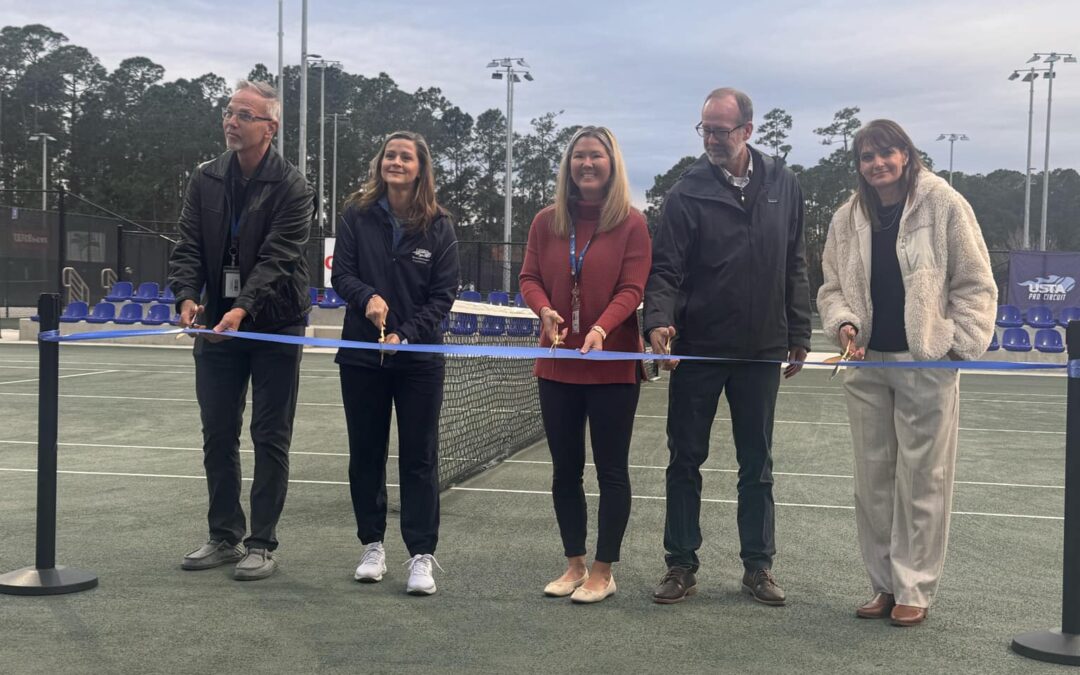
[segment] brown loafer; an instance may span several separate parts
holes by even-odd
[[[891,623],[896,626],[906,627],[921,624],[927,617],[927,608],[918,607],[900,604],[896,604],[890,612]]]
[[[878,619],[888,617],[895,604],[895,599],[893,595],[888,593],[879,592],[874,594],[870,600],[856,610],[856,617],[866,619]]]

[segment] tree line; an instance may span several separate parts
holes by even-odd
[[[40,187],[41,148],[28,137],[43,132],[58,140],[49,146],[50,172],[72,190],[137,222],[175,222],[191,168],[223,151],[219,113],[227,102],[232,84],[216,74],[166,81],[164,67],[143,56],[124,59],[111,73],[85,48],[70,44],[64,35],[40,24],[0,29],[0,186],[33,190]],[[461,239],[502,241],[506,120],[501,110],[487,109],[474,117],[449,101],[436,86],[404,92],[386,72],[372,77],[330,68],[325,71],[325,112],[338,115],[338,204],[365,177],[369,160],[386,134],[397,129],[417,130],[429,140],[436,166],[440,201],[457,217]],[[849,143],[861,123],[856,105],[839,110],[830,123],[814,130],[825,146],[835,148],[812,166],[793,165],[805,195],[807,248],[813,288],[820,284],[820,256],[831,215],[856,185]],[[514,134],[514,241],[524,241],[532,216],[553,199],[560,152],[578,127],[560,124],[560,110],[532,118],[525,132]],[[984,175],[954,173],[955,187],[972,203],[990,249],[1022,248],[1024,173],[1001,169]],[[1080,250],[1080,229],[1074,226],[1080,211],[1080,176],[1073,168],[1052,171],[1048,220],[1048,246],[1060,250]],[[777,107],[760,118],[751,143],[782,160],[789,156],[792,115]],[[289,66],[284,73],[286,158],[296,161],[300,66]],[[652,227],[656,224],[664,194],[695,157],[683,157],[656,179],[646,194],[646,214]],[[308,173],[314,185],[317,173],[319,100],[313,92],[308,101]],[[1032,240],[1037,243],[1042,175],[1034,175],[1032,190]],[[33,206],[37,196],[7,193],[0,200],[7,205]],[[256,64],[247,79],[277,80],[264,64]],[[326,186],[330,185],[331,122],[326,120]],[[318,91],[321,71],[310,68],[309,91]]]

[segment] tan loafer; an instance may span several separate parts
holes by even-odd
[[[874,594],[870,600],[856,610],[857,617],[865,619],[876,619],[888,617],[895,604],[895,599],[893,595],[886,593],[880,592]]]
[[[898,604],[893,607],[890,614],[891,623],[896,626],[906,627],[921,624],[927,617],[928,612],[927,608]]]
[[[571,602],[579,604],[589,604],[599,602],[616,593],[617,588],[613,576],[611,576],[607,585],[602,591],[596,591],[588,590],[582,586],[577,588],[571,595]]]
[[[577,589],[588,580],[589,576],[588,569],[581,578],[575,580],[565,581],[559,580],[553,581],[547,584],[544,589],[544,594],[549,597],[563,597],[570,596]]]

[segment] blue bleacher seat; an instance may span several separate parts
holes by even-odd
[[[505,317],[499,316],[492,316],[484,315],[480,317],[479,331],[480,335],[487,336],[501,336],[506,334],[506,321]]]
[[[481,302],[482,298],[481,293],[477,291],[467,291],[463,291],[459,294],[459,298],[464,301],[477,302]]]
[[[992,338],[989,346],[987,351],[996,351],[1000,349],[1000,345],[998,341],[996,330],[992,334]]]
[[[122,306],[121,310],[118,316],[114,319],[115,323],[122,324],[133,324],[141,321],[143,316],[143,309],[141,304],[130,303]]]
[[[1056,324],[1052,311],[1048,306],[1033,306],[1027,310],[1026,317],[1026,324],[1034,328],[1039,329],[1053,328]]]
[[[73,301],[65,308],[58,320],[62,322],[78,322],[86,318],[88,314],[88,307],[87,303],[80,301]]]
[[[997,326],[1005,328],[1018,327],[1023,327],[1023,317],[1019,309],[1012,305],[999,305],[996,322]]]
[[[1027,330],[1023,328],[1014,328],[1008,328],[1003,332],[1001,345],[1006,351],[1023,352],[1031,351],[1031,345],[1029,339]]]
[[[133,287],[131,282],[125,281],[116,281],[113,285],[109,293],[104,299],[109,302],[124,302],[131,299],[133,292]]]
[[[477,331],[477,316],[473,314],[469,314],[457,312],[452,312],[450,319],[450,332],[454,335],[474,335]]]
[[[314,287],[309,287],[310,304],[315,307],[318,303],[318,289]]]
[[[1041,352],[1050,353],[1060,353],[1065,351],[1065,347],[1063,343],[1060,335],[1056,330],[1052,329],[1041,329],[1036,332],[1035,337],[1035,349]]]
[[[142,282],[139,286],[135,294],[130,298],[133,302],[146,303],[157,302],[159,295],[159,285],[155,282]]]
[[[494,305],[506,306],[509,305],[509,293],[502,291],[491,291],[488,295],[488,303]]]
[[[523,308],[527,306],[522,294],[519,292],[515,294],[514,301],[514,306]]]
[[[318,303],[318,307],[326,309],[334,309],[343,307],[347,304],[345,300],[338,295],[332,288],[326,288],[323,300]]]
[[[1080,321],[1080,307],[1066,307],[1061,310],[1058,317],[1059,326],[1067,327],[1068,322],[1073,320]]]
[[[161,289],[161,293],[158,299],[158,302],[166,304],[175,304],[176,298],[170,286],[166,285]]]
[[[440,323],[440,329],[441,333],[446,334],[449,330],[449,320],[448,316],[444,316]]]
[[[94,306],[93,310],[85,320],[90,323],[105,323],[111,321],[115,318],[115,305],[109,302],[100,302]]]
[[[165,304],[154,304],[149,307],[146,315],[141,322],[146,325],[160,325],[170,322],[172,311],[172,306]]]
[[[524,337],[533,335],[534,331],[533,320],[525,317],[510,317],[507,329],[507,335]]]

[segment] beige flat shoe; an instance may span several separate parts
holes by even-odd
[[[609,580],[608,584],[604,590],[600,591],[593,591],[580,587],[573,591],[571,598],[572,602],[580,604],[589,604],[599,602],[615,594],[617,590],[613,575]]]
[[[563,597],[570,596],[577,589],[586,582],[589,577],[588,569],[583,576],[577,580],[565,581],[553,581],[547,584],[544,589],[544,595],[551,597]]]

